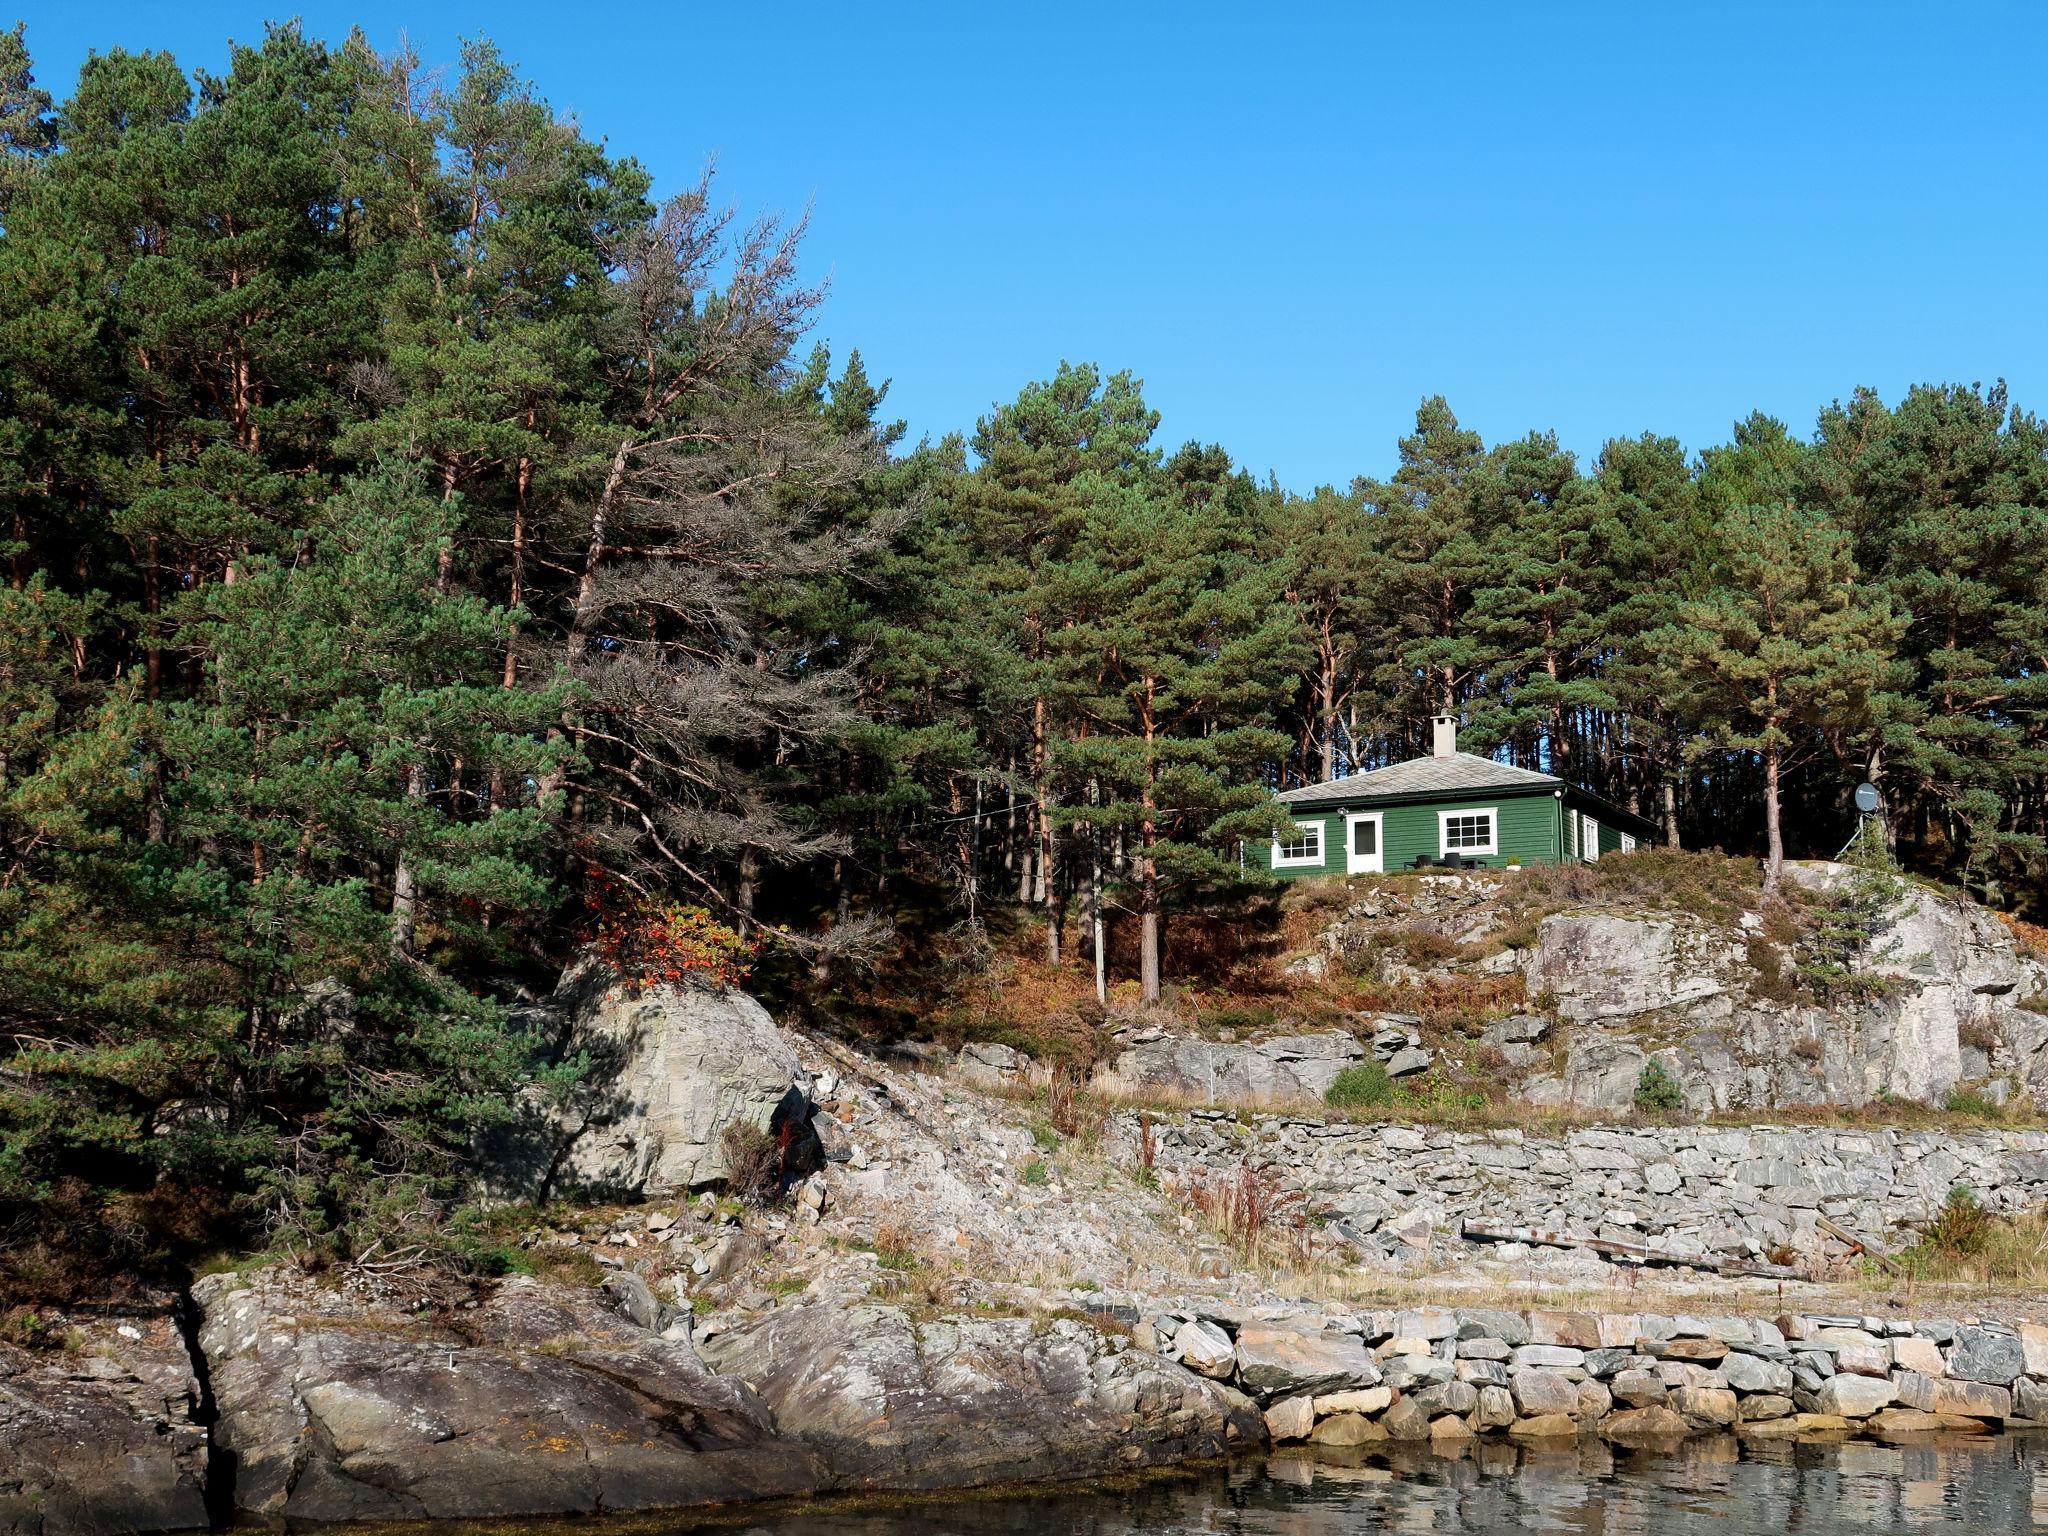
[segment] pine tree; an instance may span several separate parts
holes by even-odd
[[[1323,487],[1307,498],[1280,498],[1262,536],[1282,563],[1284,597],[1300,617],[1313,656],[1305,677],[1303,772],[1321,781],[1359,767],[1359,744],[1344,728],[1348,708],[1366,682],[1359,659],[1370,651],[1367,635],[1379,615],[1388,564],[1379,542],[1380,526],[1354,495]]]
[[[1767,892],[1779,885],[1785,853],[1781,808],[1785,775],[1808,745],[1806,730],[1866,728],[1873,717],[1871,700],[1883,690],[1904,623],[1883,595],[1860,585],[1845,533],[1812,511],[1780,506],[1735,508],[1719,525],[1720,578],[1713,592],[1686,607],[1667,640],[1696,671],[1693,704],[1706,728],[1699,747],[1755,754],[1762,766]]]
[[[1243,558],[1216,500],[1202,501],[1145,486],[1088,479],[1079,483],[1089,509],[1065,575],[1074,618],[1056,637],[1061,673],[1084,731],[1062,750],[1064,759],[1101,790],[1095,803],[1067,811],[1065,819],[1126,834],[1141,928],[1141,998],[1150,1005],[1161,998],[1162,919],[1174,891],[1238,876],[1232,849],[1240,837],[1271,830],[1268,766],[1288,749],[1287,737],[1270,726],[1274,701],[1285,694],[1307,656],[1299,616],[1286,601],[1279,570],[1269,564]]]
[[[1479,670],[1483,650],[1466,619],[1485,565],[1472,500],[1486,459],[1480,435],[1462,428],[1441,395],[1424,400],[1418,409],[1414,433],[1399,440],[1400,465],[1388,483],[1358,481],[1353,487],[1384,519],[1383,547],[1393,562],[1386,601],[1398,624],[1392,651],[1377,673],[1384,703],[1394,715],[1413,722],[1432,714],[1452,712]]]

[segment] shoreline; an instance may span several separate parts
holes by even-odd
[[[1722,1315],[1448,1307],[1381,1309],[1179,1302],[1146,1306],[1125,1335],[1107,1316],[999,1316],[797,1301],[730,1329],[696,1331],[687,1317],[632,1319],[632,1286],[607,1291],[509,1281],[457,1321],[425,1319],[285,1272],[262,1270],[200,1281],[190,1335],[169,1319],[107,1321],[96,1338],[42,1360],[9,1351],[0,1371],[0,1532],[37,1536],[224,1530],[231,1524],[399,1532],[418,1528],[552,1526],[564,1519],[696,1529],[849,1508],[1106,1492],[1219,1468],[1472,1459],[1504,1469],[1554,1453],[1624,1455],[1730,1443],[1746,1455],[1789,1444],[1984,1442],[2048,1430],[2048,1326],[1974,1319],[1890,1319],[1839,1314]]]

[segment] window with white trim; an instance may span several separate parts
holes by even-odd
[[[1440,856],[1455,852],[1467,855],[1490,855],[1498,852],[1496,808],[1470,811],[1440,811]]]
[[[1274,867],[1320,866],[1324,862],[1322,822],[1295,823],[1291,836],[1284,840],[1277,838],[1273,841],[1271,861]]]
[[[1624,833],[1620,837],[1619,852],[1626,853],[1634,851],[1638,845],[1635,835]]]
[[[1597,862],[1600,855],[1599,840],[1600,834],[1598,820],[1587,814],[1581,812],[1581,842],[1582,856],[1586,862]]]

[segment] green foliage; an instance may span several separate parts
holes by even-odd
[[[1022,1182],[1029,1186],[1040,1187],[1049,1185],[1051,1177],[1049,1165],[1041,1158],[1033,1158],[1024,1165],[1021,1174]]]
[[[1875,955],[1878,938],[1896,921],[1911,892],[1875,838],[1858,842],[1847,877],[1807,902],[1807,926],[1800,943],[1796,974],[1799,984],[1823,1004],[1866,1002],[1909,984],[1896,977],[1869,974],[1859,968]]]
[[[1251,1033],[1272,1029],[1278,1021],[1278,1015],[1272,1007],[1261,1004],[1232,1004],[1210,1010],[1203,1015],[1202,1021],[1212,1030]]]
[[[1332,1107],[1346,1110],[1384,1107],[1394,1100],[1394,1087],[1383,1064],[1375,1060],[1366,1060],[1341,1069],[1333,1079],[1325,1094],[1325,1102]]]
[[[1988,1122],[1996,1122],[2005,1118],[2005,1110],[1997,1101],[1980,1091],[1958,1088],[1950,1092],[1945,1101],[1945,1107],[1949,1112]]]
[[[1700,844],[1788,857],[1839,847],[1858,777],[1886,792],[1872,851],[2015,904],[2038,902],[2048,773],[2048,429],[1994,387],[1919,386],[1890,406],[1865,390],[1825,409],[1809,439],[1760,414],[1693,458],[1671,437],[1613,439],[1586,468],[1544,433],[1487,445],[1439,395],[1422,399],[1390,474],[1293,495],[1203,443],[1167,450],[1135,373],[1064,361],[962,433],[909,449],[860,353],[798,349],[817,307],[792,230],[728,222],[706,182],[655,205],[650,171],[588,137],[479,39],[449,75],[282,25],[196,76],[162,52],[95,52],[59,107],[36,79],[25,31],[0,32],[0,1128],[0,1269],[76,1292],[99,1266],[159,1267],[237,1241],[319,1258],[411,1254],[474,1269],[520,1262],[502,1243],[451,1239],[473,1142],[526,1086],[561,1087],[503,1004],[585,943],[592,896],[614,915],[602,935],[644,980],[699,973],[856,1008],[896,933],[898,971],[938,974],[953,1034],[1001,1033],[985,998],[1002,904],[1032,911],[1066,1023],[1033,1048],[1084,1067],[1101,1036],[1061,970],[1100,919],[1110,986],[1134,968],[1149,999],[1193,946],[1189,910],[1246,898],[1239,848],[1274,830],[1273,791],[1425,751],[1431,713],[1462,713],[1466,747],[1567,776]],[[1724,913],[1757,903],[1751,862],[1644,851],[1579,869],[1523,871],[1516,933],[1572,901]],[[1813,908],[1807,934],[1760,936],[1811,995],[1849,1002],[1884,984],[1855,974],[1884,928],[1897,871],[1871,869]],[[1392,1109],[1462,1089],[1371,1082],[1355,1102]],[[1336,883],[1283,898],[1290,914],[1347,904]],[[1052,1108],[1080,1133],[1069,1075]],[[1420,934],[1402,945],[1419,964],[1446,957]],[[1264,1029],[1259,1009],[1209,1022]]]
[[[1684,1108],[1684,1097],[1679,1085],[1659,1062],[1651,1059],[1643,1065],[1634,1094],[1634,1102],[1638,1110],[1654,1113],[1674,1112]]]
[[[1923,1246],[1945,1255],[1968,1255],[1982,1251],[1990,1234],[1993,1218],[1968,1186],[1958,1185],[1951,1189],[1942,1207],[1924,1235]]]

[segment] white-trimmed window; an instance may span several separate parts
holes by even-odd
[[[1439,844],[1440,857],[1454,852],[1465,855],[1491,855],[1498,852],[1497,808],[1486,808],[1474,810],[1438,811],[1440,833]]]
[[[1295,823],[1291,836],[1273,839],[1271,862],[1274,868],[1320,866],[1324,862],[1323,827],[1321,822]]]
[[[1580,813],[1582,858],[1587,862],[1596,862],[1600,855],[1600,831],[1598,821],[1588,814]]]
[[[1624,833],[1620,835],[1619,852],[1624,853],[1634,852],[1638,845],[1635,835]]]

